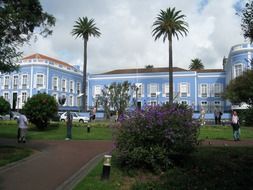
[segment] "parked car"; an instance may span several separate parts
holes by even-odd
[[[18,120],[20,115],[20,114],[21,113],[12,111],[12,117],[14,120]]]
[[[73,121],[81,122],[82,123],[87,122],[89,121],[89,117],[78,114],[80,113],[75,112],[71,112],[71,113],[73,117]],[[61,121],[65,122],[67,117],[67,112],[63,112],[65,113],[61,114],[60,118],[60,122]]]
[[[4,115],[0,115],[0,120],[10,120],[10,115],[8,114]]]

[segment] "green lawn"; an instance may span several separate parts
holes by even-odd
[[[109,126],[109,122],[97,122],[91,124],[90,133],[87,132],[87,129],[86,124],[74,123],[74,127],[72,127],[72,136],[73,140],[108,140],[112,139],[112,130]],[[60,123],[55,123],[51,125],[52,126],[47,129],[42,131],[34,127],[29,127],[29,129],[27,135],[27,139],[30,140],[38,139],[47,140],[61,140],[65,139],[66,135],[66,124],[64,123],[58,122]],[[7,122],[0,122],[0,133],[2,138],[16,138],[17,130],[17,125],[14,121],[11,121]]]
[[[96,166],[96,168],[90,172],[88,176],[76,186],[75,190],[79,190],[83,189],[88,190],[134,190],[189,190],[225,190],[238,189],[249,190],[253,189],[252,179],[253,177],[253,147],[199,147],[196,152],[186,159],[178,163],[177,165],[166,172],[158,174],[152,174],[148,172],[138,171],[131,171],[128,175],[120,169],[114,164],[112,165],[110,179],[107,181],[101,181],[100,177],[102,172],[102,163]]]
[[[203,126],[205,127],[201,127],[200,130],[199,139],[203,140],[206,139],[220,139],[231,140],[232,138],[232,127],[228,126],[223,127],[221,126]],[[253,139],[253,127],[241,127],[241,139]]]
[[[0,146],[0,167],[10,163],[13,162],[20,160],[31,155],[32,154],[32,150],[27,148],[21,148],[9,146]]]

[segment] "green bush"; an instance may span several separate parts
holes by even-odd
[[[0,115],[4,114],[8,114],[10,111],[10,103],[7,101],[1,96],[0,99]]]
[[[236,110],[238,113],[241,124],[248,126],[253,126],[253,116],[252,118],[253,112],[253,107],[252,105],[249,109],[241,110]]]
[[[165,170],[169,168],[174,160],[178,159],[185,155],[187,155],[193,151],[198,142],[197,138],[200,126],[192,121],[192,110],[185,106],[177,104],[153,107],[148,107],[143,110],[134,111],[126,115],[120,116],[120,123],[118,132],[116,135],[116,158],[119,164],[128,168],[135,168],[133,167],[150,169],[156,171]]]
[[[28,100],[25,104],[22,111],[23,111],[28,118],[30,122],[34,124],[37,128],[42,129],[46,128],[48,125],[50,120],[53,119],[58,110],[58,105],[54,97],[44,93],[42,94],[37,94],[28,99]]]

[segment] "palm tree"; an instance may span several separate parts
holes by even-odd
[[[75,24],[71,33],[74,36],[83,38],[84,42],[84,55],[83,74],[82,93],[82,109],[83,111],[87,111],[87,99],[86,90],[87,82],[86,84],[87,72],[87,43],[90,36],[97,37],[98,37],[102,34],[99,32],[99,28],[96,27],[94,19],[90,19],[90,20],[86,17],[81,18],[79,17]]]
[[[177,37],[175,38],[179,39],[179,34],[182,36],[187,35],[188,31],[187,26],[188,28],[188,23],[183,20],[186,16],[181,14],[181,11],[176,11],[175,8],[167,8],[166,11],[161,10],[158,16],[157,15],[156,20],[152,25],[154,28],[152,32],[152,36],[154,36],[156,40],[163,36],[163,41],[164,43],[166,39],[168,39],[169,45],[169,103],[172,104],[173,102],[173,67],[172,48],[172,37]]]
[[[201,60],[201,59],[196,58],[191,60],[191,64],[189,65],[189,69],[192,70],[200,70],[204,69],[204,66]]]

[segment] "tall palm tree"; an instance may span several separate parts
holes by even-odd
[[[201,60],[201,59],[196,58],[191,60],[191,64],[189,65],[189,69],[192,70],[200,70],[204,69],[204,66]]]
[[[167,8],[166,11],[161,10],[155,21],[152,26],[154,27],[154,28],[151,35],[155,37],[155,41],[161,37],[162,35],[163,37],[163,41],[164,43],[167,39],[168,40],[169,48],[169,103],[172,104],[173,102],[173,66],[172,47],[172,37],[177,37],[175,38],[179,39],[179,35],[183,36],[185,35],[186,36],[188,32],[188,23],[183,20],[186,16],[181,14],[181,11],[176,11],[175,8]]]
[[[83,94],[82,99],[82,109],[83,111],[87,111],[87,99],[86,90],[87,82],[86,84],[87,72],[87,43],[90,36],[97,37],[99,37],[101,34],[99,30],[100,29],[95,26],[95,22],[94,19],[90,19],[90,21],[87,17],[83,17],[81,18],[79,17],[75,24],[71,33],[74,36],[83,38],[84,42],[84,55],[83,74],[82,93]]]

